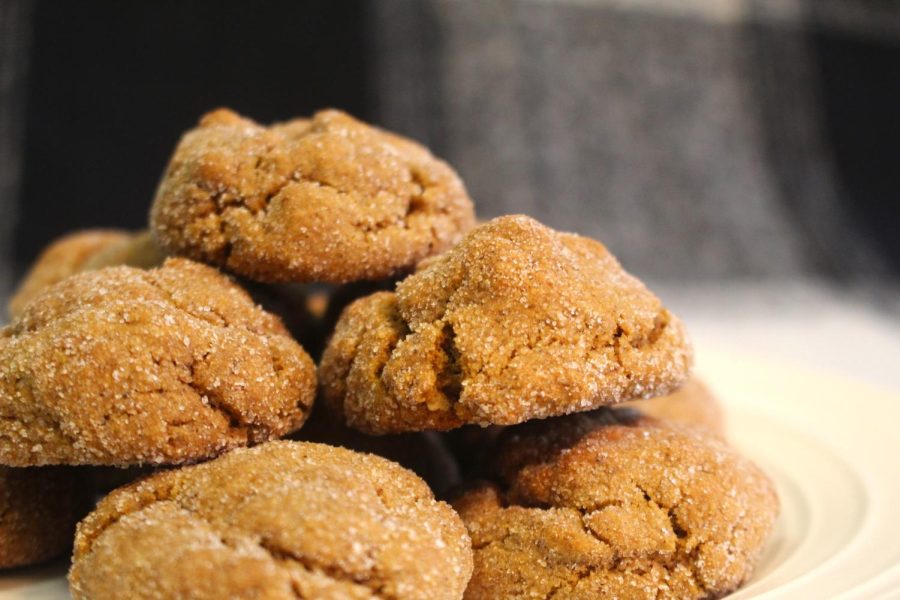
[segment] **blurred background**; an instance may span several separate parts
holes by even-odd
[[[226,105],[265,123],[332,106],[418,139],[458,168],[482,217],[523,211],[555,227],[596,237],[685,316],[702,344],[731,344],[900,387],[894,372],[900,348],[900,5],[894,0],[468,0],[224,1],[0,0],[0,300],[47,243],[67,231],[96,226],[142,228],[161,171],[180,134],[209,109]]]

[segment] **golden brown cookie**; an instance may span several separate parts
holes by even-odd
[[[624,403],[620,406],[637,410],[647,415],[661,420],[701,427],[720,436],[725,437],[725,416],[720,402],[704,383],[698,377],[693,376],[680,388],[672,394],[649,399],[632,401]]]
[[[319,367],[324,400],[354,428],[373,433],[432,429],[445,430],[467,424],[512,424],[531,419],[586,410],[621,401],[667,393],[680,385],[687,375],[692,355],[683,327],[640,282],[626,273],[601,243],[575,235],[556,232],[525,216],[509,216],[495,219],[471,231],[457,246],[398,284],[395,293],[381,292],[356,301],[344,311]]]
[[[346,448],[356,451],[374,454],[395,462],[419,475],[438,496],[461,483],[459,467],[455,458],[440,436],[434,432],[416,432],[377,436],[370,436],[349,428],[338,419],[325,411],[318,404],[303,427],[290,437],[295,440],[322,443]]]
[[[667,424],[628,410],[608,409],[526,424],[506,431],[495,463],[496,483],[477,484],[453,503],[469,529],[475,551],[475,569],[465,597],[470,600],[497,598],[552,597],[561,600],[605,598],[637,599],[688,598],[719,598],[740,586],[751,574],[776,518],[779,504],[771,481],[756,467],[718,439],[697,429]]]
[[[223,108],[205,115],[196,128],[184,134],[164,174],[151,211],[151,225],[157,240],[166,251],[226,267],[234,272],[260,281],[337,282],[383,278],[413,267],[418,260],[451,247],[474,222],[473,206],[457,173],[418,144],[370,126],[336,110],[324,110],[308,118],[265,127]]]
[[[307,416],[315,394],[315,368],[309,356],[287,334],[280,320],[256,307],[244,291],[214,269],[183,259],[168,259],[161,268],[146,271],[129,267],[113,267],[75,275],[49,288],[27,305],[19,317],[0,331],[0,439],[0,464],[23,467],[50,464],[87,464],[123,466],[133,464],[176,464],[212,457],[227,449],[279,437],[297,429]]]
[[[78,499],[73,471],[65,468],[42,468],[20,469],[0,467],[0,569],[40,563],[60,555],[70,549],[72,537],[78,517]]]
[[[281,441],[233,451],[211,462],[161,473],[112,493],[79,525],[69,580],[74,599],[214,598],[461,599],[472,568],[471,546],[460,519],[448,505],[436,501],[425,483],[408,470],[380,457],[319,444]]]
[[[10,300],[8,306],[9,317],[15,318],[29,301],[47,287],[73,274],[81,271],[85,263],[93,256],[105,248],[122,243],[130,239],[129,232],[118,230],[86,230],[67,235],[55,241],[45,248],[31,267]]]

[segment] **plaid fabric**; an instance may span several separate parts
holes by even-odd
[[[557,227],[601,238],[633,273],[656,280],[716,282],[722,279],[824,277],[839,282],[896,279],[900,249],[893,227],[900,215],[897,203],[900,105],[900,3],[839,0],[644,0],[628,3],[611,0],[403,0],[246,3],[224,0],[212,14],[206,2],[114,3],[5,0],[0,11],[0,297],[45,244],[68,229],[94,225],[141,227],[155,183],[179,134],[205,110],[224,103],[266,122],[332,104],[422,140],[461,171],[483,217],[523,211]]]

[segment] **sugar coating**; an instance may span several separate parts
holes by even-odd
[[[49,468],[15,469],[0,467],[0,568],[10,568],[40,563],[60,555],[69,548],[77,519],[78,497],[76,491],[74,471],[63,468]]]
[[[84,265],[94,255],[108,247],[123,243],[130,239],[130,235],[127,231],[95,229],[75,232],[58,239],[44,249],[30,268],[8,303],[9,318],[15,318],[23,309],[27,303],[46,288],[83,269]]]
[[[377,293],[355,302],[344,311],[319,367],[324,400],[353,427],[371,433],[432,429],[445,430],[467,424],[508,424],[590,409],[616,402],[668,393],[685,380],[693,356],[683,327],[639,281],[627,274],[601,243],[572,234],[559,233],[523,215],[497,218],[472,230],[454,249],[430,261],[390,292]]]
[[[315,366],[300,346],[288,335],[279,319],[255,306],[244,291],[212,268],[183,259],[168,259],[161,268],[146,271],[130,267],[113,267],[75,275],[49,288],[27,305],[17,319],[0,332],[0,464],[15,466],[62,464],[128,465],[133,464],[175,464],[212,457],[229,448],[264,441],[298,429],[307,416],[315,394]]]
[[[234,272],[260,281],[337,282],[384,278],[415,265],[421,258],[447,250],[474,221],[473,205],[455,171],[416,143],[370,126],[334,109],[317,112],[313,117],[265,127],[223,108],[205,115],[196,128],[184,134],[164,174],[151,211],[151,227],[158,242],[167,251],[226,267]]]
[[[472,569],[471,544],[459,516],[445,503],[436,501],[425,483],[408,470],[380,457],[319,444],[282,441],[234,451],[207,463],[157,474],[111,494],[78,527],[69,581],[73,598],[184,598],[449,599],[461,598]]]
[[[779,510],[773,485],[762,472],[719,439],[696,428],[686,428],[615,409],[604,410],[526,424],[505,431],[493,465],[495,482],[477,484],[453,503],[469,529],[475,554],[475,569],[465,597],[470,600],[485,598],[554,598],[559,600],[599,598],[663,599],[718,598],[737,588],[750,577]]]

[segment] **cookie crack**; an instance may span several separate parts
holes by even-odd
[[[189,381],[184,383],[197,395],[202,404],[222,414],[228,421],[229,428],[241,433],[246,440],[250,442],[252,424],[247,422],[244,415],[237,410],[222,399],[218,391],[214,390],[202,385],[197,382],[194,375],[195,365],[195,361],[191,361],[187,366],[189,371],[190,377]]]
[[[408,323],[403,318],[398,309],[396,302],[394,302],[391,307],[387,317],[393,330],[396,332],[396,337],[390,341],[390,345],[385,350],[384,355],[384,359],[376,365],[375,376],[384,386],[383,373],[395,350],[398,344],[412,333]],[[358,354],[358,347],[361,342],[372,330],[367,324],[365,329],[359,337],[353,349],[353,355],[348,364],[353,364]]]
[[[180,509],[190,514],[192,518],[203,523],[218,536],[221,543],[230,548],[235,548],[235,539],[238,535],[247,541],[255,537],[253,533],[237,528],[230,537],[223,535],[219,526],[191,507],[183,505],[174,495],[175,482],[169,482],[165,486],[155,487],[146,494],[141,496],[136,504],[110,515],[90,531],[89,535],[83,532],[80,537],[84,547],[80,553],[86,556],[91,553],[96,542],[108,529],[126,517],[140,512],[162,502],[172,502]],[[361,577],[341,569],[336,565],[326,565],[282,546],[267,538],[257,539],[256,544],[277,562],[289,562],[298,566],[309,572],[326,576],[335,581],[353,583],[368,588],[375,597],[384,600],[400,600],[385,591],[386,583],[378,580],[374,568],[368,577]],[[300,599],[304,597],[295,586],[291,586],[293,594]]]
[[[232,188],[223,189],[207,181],[200,180],[196,185],[207,194],[211,202],[221,240],[220,255],[223,262],[227,264],[232,252],[234,241],[227,235],[226,227],[229,210],[246,210],[255,217],[267,217],[273,199],[283,193],[285,189],[294,184],[307,183],[326,189],[339,196],[355,198],[357,194],[351,190],[343,189],[318,177],[314,177],[295,168],[289,175],[285,176],[263,195],[260,202],[255,202],[249,197]],[[353,221],[354,228],[365,234],[377,233],[393,227],[401,229],[409,229],[409,220],[414,214],[425,211],[427,204],[423,198],[430,187],[417,170],[406,164],[407,175],[415,187],[415,191],[407,196],[387,191],[393,198],[402,199],[406,205],[402,214],[390,215],[371,222],[361,221]],[[258,173],[263,170],[261,166],[265,161],[265,155],[259,155],[254,166],[254,171]],[[432,237],[435,241],[437,237],[432,230]],[[201,218],[210,215],[206,212]]]
[[[655,317],[653,329],[645,335],[637,337],[630,337],[621,323],[617,323],[612,335],[605,335],[601,338],[596,338],[584,349],[581,359],[586,363],[591,354],[598,353],[608,350],[612,351],[614,360],[624,377],[630,381],[633,377],[633,373],[625,367],[625,362],[623,358],[623,343],[634,349],[641,349],[656,343],[663,336],[670,321],[670,314],[664,310]],[[551,336],[539,338],[524,346],[512,347],[499,369],[501,375],[509,370],[512,364],[523,349],[534,351],[567,344]],[[476,378],[478,373],[473,374]]]
[[[608,499],[585,506],[562,506],[524,501],[508,488],[503,488],[501,482],[494,482],[502,492],[499,496],[502,508],[514,506],[523,508],[552,509],[573,512],[579,517],[578,521],[584,533],[595,539],[600,543],[613,550],[614,555],[609,563],[585,565],[583,569],[572,569],[575,575],[573,579],[556,584],[544,596],[545,600],[550,600],[560,595],[571,594],[582,581],[598,573],[623,573],[622,565],[628,558],[618,555],[614,544],[600,533],[590,528],[585,521],[589,516],[608,507],[625,505],[624,501],[617,499]],[[668,572],[678,565],[682,565],[688,569],[695,584],[702,592],[703,597],[708,597],[708,590],[696,561],[704,543],[699,543],[689,552],[685,552],[685,544],[688,534],[678,522],[674,513],[680,504],[667,507],[656,502],[648,490],[637,482],[632,482],[645,501],[667,510],[670,526],[677,539],[675,551],[669,556],[656,555],[653,560]],[[508,528],[501,534],[471,545],[474,551],[480,551],[494,544],[504,544],[513,534]]]
[[[452,323],[448,321],[442,325],[440,349],[444,357],[442,367],[436,375],[436,387],[452,406],[459,403],[462,391],[462,369],[460,352],[456,345],[456,334]]]
[[[690,552],[685,552],[685,540],[689,535],[678,522],[674,513],[678,507],[678,503],[666,509],[671,528],[677,539],[675,552],[669,557],[656,556],[655,560],[664,568],[669,571],[677,565],[682,565],[688,569],[695,584],[701,591],[704,598],[709,592],[697,564],[698,555],[704,543],[702,542],[693,547]],[[611,506],[621,506],[625,503],[617,499],[611,499],[583,507],[544,505],[542,508],[573,511],[578,514],[581,527],[584,532],[615,551],[615,545],[599,532],[595,531],[588,526],[585,520],[595,513]],[[561,592],[571,593],[583,580],[599,572],[621,572],[621,566],[626,557],[615,555],[609,565],[598,564],[589,565],[582,571],[577,571],[575,580],[569,584],[562,583],[552,588],[544,598],[551,599]],[[480,550],[493,544],[505,542],[510,535],[507,531],[503,536],[491,539],[479,544],[473,544],[473,550]],[[644,487],[634,482],[634,487],[641,493],[645,501],[665,509],[666,507],[656,502]],[[525,508],[541,508],[541,505],[510,501],[508,495],[504,493],[504,499],[507,506],[519,506]]]
[[[214,309],[211,305],[207,307],[209,313],[218,318],[218,322],[207,317],[204,312],[195,312],[189,309],[190,308],[178,301],[174,293],[165,286],[161,284],[155,273],[151,271],[142,273],[144,281],[153,288],[164,294],[167,300],[172,306],[188,316],[202,321],[212,326],[224,329],[231,328],[239,328],[250,333],[255,333],[245,326],[234,325],[223,315]]]
[[[259,426],[246,420],[246,416],[225,401],[218,391],[198,384],[195,375],[196,362],[204,362],[211,352],[207,350],[199,359],[195,358],[185,365],[189,374],[189,380],[185,383],[198,397],[202,403],[223,415],[228,421],[230,429],[241,434],[247,442],[252,443],[256,441],[260,433],[264,439],[266,431],[260,430]],[[148,273],[146,279],[151,286],[165,294],[171,304],[180,311],[192,318],[198,319],[211,326],[222,329],[238,329],[254,335],[269,338],[273,336],[263,333],[258,334],[245,326],[233,324],[210,305],[209,312],[217,317],[219,322],[204,317],[203,313],[197,314],[178,303],[173,293],[160,283],[152,274]],[[269,360],[276,378],[280,370],[279,362],[271,348],[267,345],[269,352]]]
[[[703,597],[707,597],[708,593],[706,584],[700,572],[697,563],[697,557],[704,544],[699,542],[689,553],[685,555],[681,563],[688,568],[695,583],[703,594]]]
[[[478,543],[472,542],[472,550],[481,550],[490,546],[496,543],[502,544],[511,538],[513,534],[512,531],[507,528],[500,537],[493,537]]]
[[[621,323],[617,323],[616,328],[610,341],[600,347],[612,347],[618,364],[622,367],[621,345],[623,342],[628,344],[631,348],[639,350],[648,346],[655,344],[663,335],[671,320],[671,315],[667,310],[663,309],[654,317],[654,323],[652,329],[647,333],[643,335],[635,337],[628,335]]]
[[[377,572],[374,567],[365,575],[350,572],[335,564],[327,564],[306,555],[285,547],[268,538],[263,538],[258,541],[258,546],[267,552],[276,562],[288,562],[296,565],[308,572],[326,576],[336,582],[349,583],[362,586],[370,590],[373,596],[385,600],[399,600],[397,597],[386,592],[386,582],[377,580]]]

